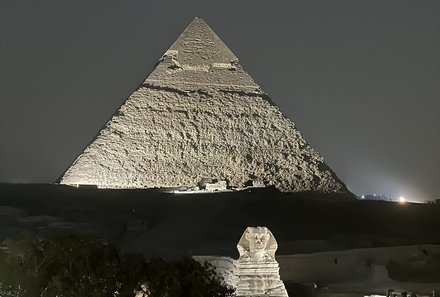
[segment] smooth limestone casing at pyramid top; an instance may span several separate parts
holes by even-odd
[[[150,188],[193,187],[204,178],[227,180],[232,187],[242,187],[248,181],[256,178],[282,191],[291,192],[307,191],[340,192],[348,191],[345,186],[324,162],[323,158],[304,140],[292,121],[286,118],[248,74],[244,71],[237,58],[201,18],[195,18],[163,56],[153,71],[123,104],[97,136],[61,177],[60,183],[71,185],[96,185],[102,188]]]

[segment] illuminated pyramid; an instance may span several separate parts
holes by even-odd
[[[244,71],[237,58],[201,18],[195,18],[163,56],[153,71],[123,104],[97,136],[61,177],[60,183],[71,185],[95,185],[102,188],[159,188],[194,187],[203,179],[215,179],[227,182],[229,186],[239,188],[256,181],[267,186],[274,186],[282,191],[293,192],[306,191],[339,192],[347,191],[345,186],[325,163],[323,159],[303,138],[292,121],[286,118],[248,74]]]

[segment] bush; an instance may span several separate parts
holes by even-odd
[[[115,247],[91,236],[72,233],[58,233],[41,240],[32,239],[28,236],[22,236],[16,240],[8,239],[3,242],[3,247],[0,251],[0,297],[8,296],[45,297],[71,297],[86,296],[91,297],[126,296],[134,297],[137,290],[137,296],[167,297],[187,296],[191,297],[230,296],[233,292],[223,284],[209,264],[202,265],[190,258],[185,258],[178,261],[168,262],[161,259],[153,259],[148,263],[141,254],[127,254],[121,255]]]
[[[216,274],[212,266],[208,263],[202,264],[190,258],[186,258],[179,261],[170,262],[166,262],[160,259],[154,259],[150,261],[147,267],[147,277],[150,290],[152,296],[166,296],[173,297],[188,296],[197,297],[220,296],[231,296],[234,291],[226,287]]]

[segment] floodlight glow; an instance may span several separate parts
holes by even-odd
[[[407,202],[406,198],[405,198],[402,196],[400,196],[399,199],[399,203],[403,204]]]

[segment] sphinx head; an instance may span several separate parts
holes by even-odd
[[[261,260],[270,258],[274,259],[275,252],[277,248],[277,244],[270,230],[265,227],[248,227],[243,234],[237,246],[240,254],[240,258],[245,258],[257,260]]]
[[[249,250],[252,252],[258,252],[266,249],[270,236],[268,229],[265,227],[248,227],[246,234],[245,232],[245,237],[249,242]]]

